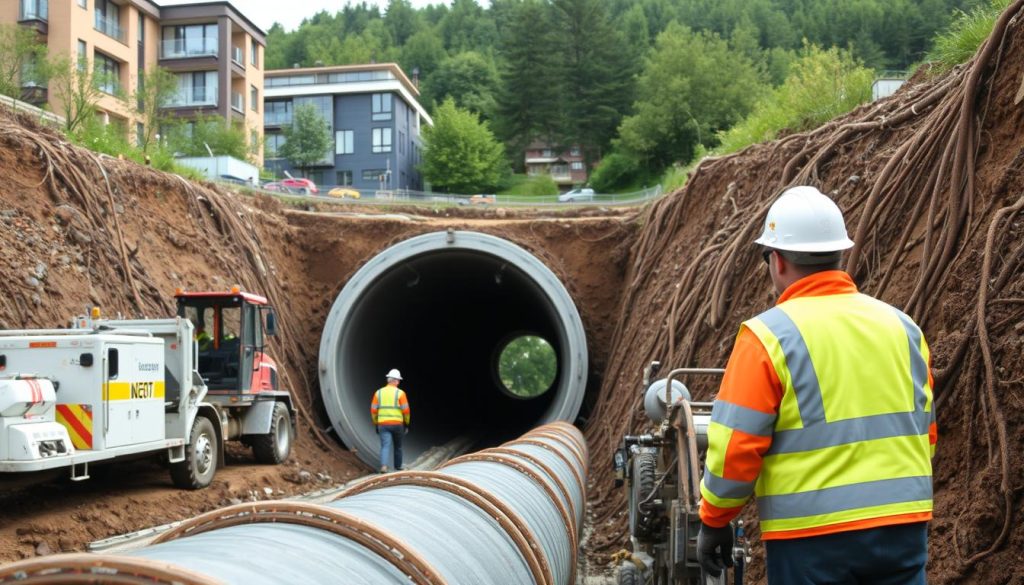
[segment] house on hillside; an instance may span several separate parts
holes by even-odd
[[[314,105],[331,130],[333,145],[320,162],[304,173],[319,186],[349,186],[365,190],[423,190],[423,181],[417,167],[422,161],[421,130],[424,124],[433,125],[432,120],[418,100],[419,90],[396,63],[376,64],[287,69],[267,71],[264,109],[266,168],[279,176],[294,169],[290,162],[276,155],[285,141],[284,128],[291,124],[295,109],[305,104]]]
[[[549,175],[559,187],[569,188],[575,185],[585,184],[588,179],[588,173],[581,148],[575,145],[563,150],[558,149],[546,143],[540,142],[534,142],[529,145],[525,152],[525,163],[526,171],[529,176]]]

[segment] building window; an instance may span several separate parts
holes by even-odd
[[[250,60],[252,65],[258,67],[258,43],[253,39],[251,41],[250,56]]]
[[[218,90],[218,75],[216,71],[184,73],[178,75],[178,93],[170,99],[167,105],[171,107],[217,106]]]
[[[334,100],[333,96],[315,96],[311,97],[297,97],[294,101],[294,108],[297,109],[302,106],[307,104],[311,104],[316,108],[318,113],[322,119],[330,128],[334,128],[333,108]]]
[[[265,158],[269,159],[278,158],[277,154],[286,141],[284,134],[274,133],[266,134],[264,140],[264,146]]]
[[[542,157],[546,158],[550,158],[554,155],[551,149],[544,149],[542,153]]]
[[[354,130],[341,130],[336,132],[335,145],[335,151],[337,155],[354,154]]]
[[[264,106],[264,121],[265,125],[287,125],[292,123],[292,100],[278,100],[276,101],[265,101]]]
[[[368,169],[362,171],[362,180],[368,182],[384,182],[384,177],[387,171],[384,169]]]
[[[77,45],[78,49],[77,55],[78,67],[79,72],[83,72],[87,69],[88,57],[86,41],[79,40]]]
[[[372,131],[372,153],[388,153],[392,151],[392,128],[374,128]]]
[[[382,94],[372,94],[372,120],[377,121],[388,120],[392,120],[392,95],[388,93]]]
[[[336,184],[339,186],[349,186],[353,185],[353,172],[350,170],[344,170],[342,171],[337,171],[336,176]]]
[[[48,0],[20,0],[20,9],[19,20],[26,21],[33,20],[48,21]]]
[[[109,0],[95,0],[95,19],[94,28],[104,34],[125,43],[125,34],[120,23],[120,7]]]
[[[166,26],[162,28],[161,58],[170,59],[210,56],[215,56],[219,54],[219,29],[217,24],[198,24],[200,25],[176,26]]]
[[[138,43],[143,45],[145,38],[145,19],[144,15],[140,11],[138,15]]]
[[[310,179],[314,183],[318,185],[324,185],[324,171],[310,171],[306,173],[306,178]]]
[[[403,132],[399,131],[398,133],[399,147],[399,154],[404,155],[405,153],[405,136]]]
[[[252,111],[258,111],[259,98],[259,94],[258,90],[255,86],[251,86],[250,91],[250,107]]]
[[[580,171],[584,170],[584,163],[580,161],[576,161],[571,163],[571,170],[576,171]]]
[[[580,148],[577,146],[573,146],[571,149],[570,154],[572,156],[580,156],[581,150],[580,152]]]
[[[117,93],[120,87],[120,64],[115,60],[97,51],[94,57],[94,82],[97,88],[106,93],[111,94]]]

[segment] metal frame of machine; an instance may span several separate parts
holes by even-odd
[[[691,402],[687,387],[677,379],[682,376],[721,376],[725,370],[709,368],[680,368],[672,370],[666,378],[652,383],[660,368],[660,362],[653,362],[643,370],[644,409],[655,427],[646,434],[626,435],[614,457],[617,486],[627,485],[630,536],[633,552],[620,553],[618,585],[719,585],[743,583],[743,567],[749,560],[749,550],[740,520],[733,524],[736,534],[733,556],[735,563],[731,581],[726,573],[716,579],[702,573],[696,554],[696,539],[700,526],[700,475],[708,445],[707,430],[711,418],[712,402]]]

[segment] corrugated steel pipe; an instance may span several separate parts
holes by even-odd
[[[585,504],[587,448],[581,433],[568,423],[556,422],[537,428],[512,442],[452,460],[436,472],[410,471],[374,476],[356,485],[325,506],[293,501],[271,501],[242,504],[200,515],[161,535],[148,547],[120,555],[55,555],[0,567],[0,584],[175,583],[183,585],[239,584],[252,585],[291,583],[316,584],[434,584],[571,585],[575,582],[578,540]]]
[[[392,245],[369,260],[347,282],[335,300],[324,326],[318,360],[321,395],[336,434],[370,467],[379,467],[379,442],[367,412],[372,392],[385,384],[385,372],[398,367],[408,386],[414,430],[404,441],[404,453],[411,461],[432,447],[460,438],[469,438],[477,448],[490,447],[512,439],[537,426],[559,420],[575,420],[587,391],[588,347],[582,321],[574,301],[559,277],[538,257],[509,240],[466,230],[423,234]],[[505,388],[498,368],[503,348],[515,338],[527,335],[545,339],[557,355],[556,377],[547,391],[531,397],[515,395]]]

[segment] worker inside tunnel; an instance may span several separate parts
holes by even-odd
[[[320,353],[321,392],[332,423],[342,440],[367,463],[376,466],[378,446],[368,408],[374,391],[386,384],[385,375],[391,368],[399,368],[412,410],[410,432],[405,438],[405,458],[410,461],[431,447],[461,438],[473,449],[497,445],[545,422],[575,419],[586,387],[587,344],[578,312],[561,281],[538,259],[513,243],[491,236],[469,232],[444,232],[418,236],[383,251],[358,271],[339,294],[325,326]]]

